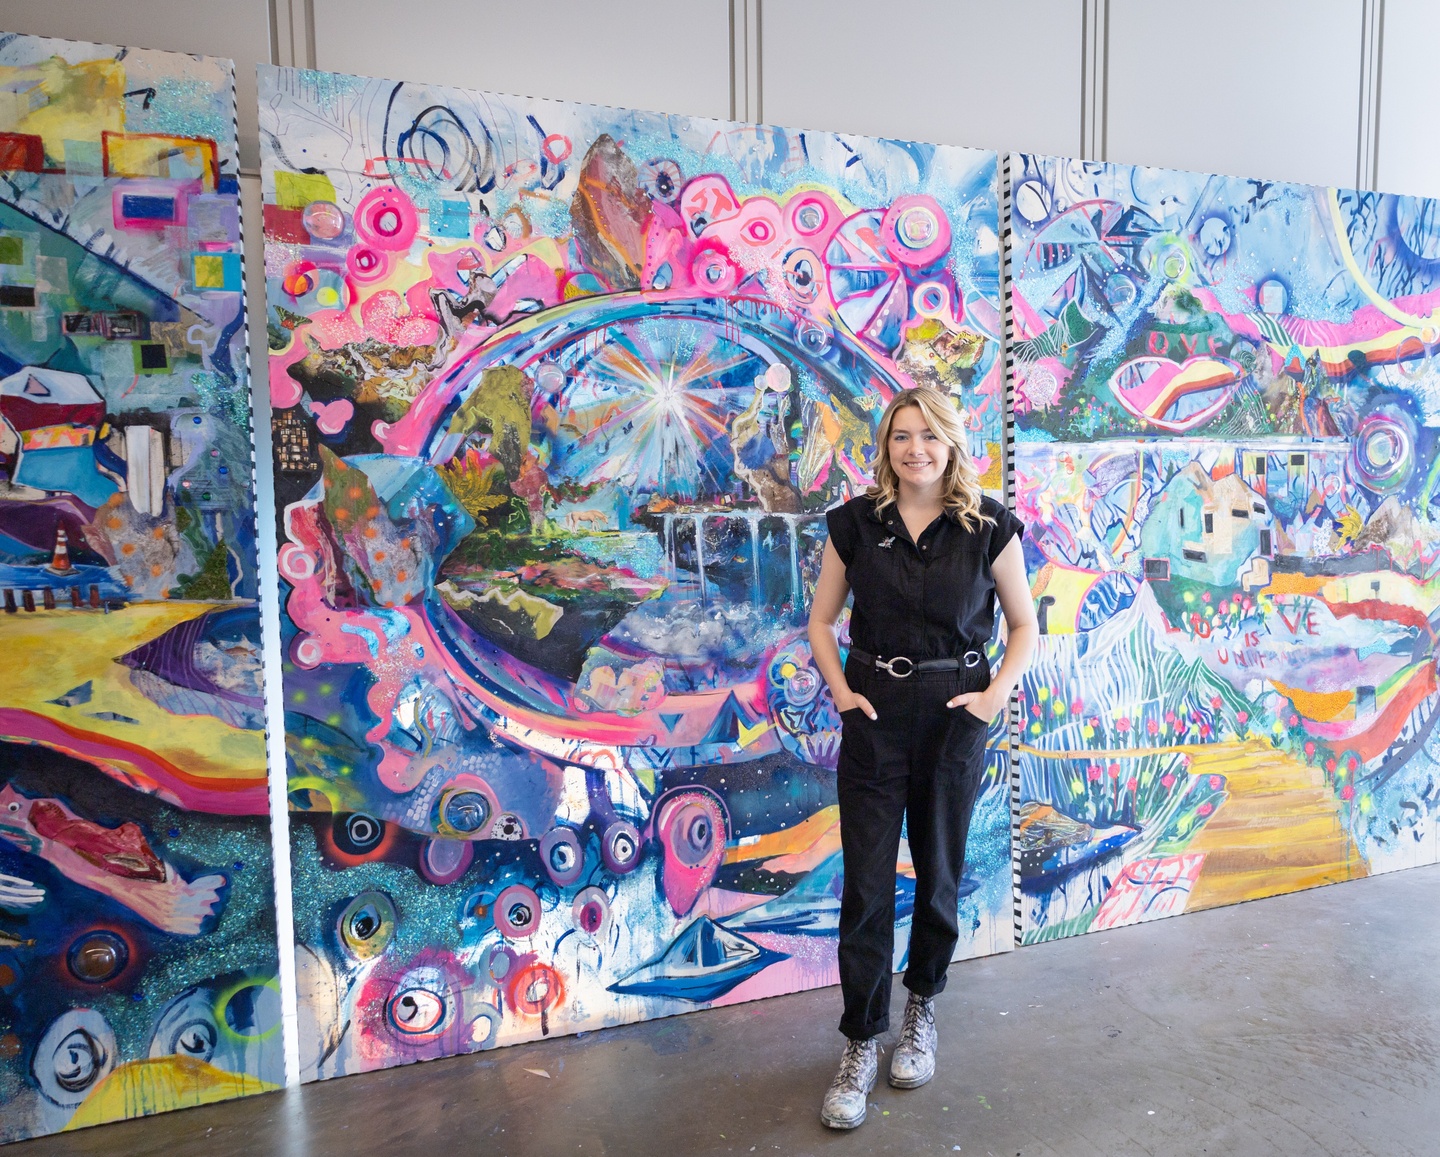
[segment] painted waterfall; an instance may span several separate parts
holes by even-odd
[[[266,259],[286,657],[284,679],[305,1077],[323,1077],[833,983],[840,872],[834,769],[840,724],[808,653],[803,622],[823,543],[823,511],[864,484],[880,408],[907,382],[936,383],[964,407],[986,485],[1000,488],[1003,395],[998,346],[997,160],[989,153],[507,97],[313,72],[261,70]],[[963,956],[1010,947],[1009,810],[997,748],[968,867]],[[895,881],[902,914],[914,887],[903,854]]]
[[[283,1076],[263,724],[245,317],[243,310],[232,65],[228,61],[0,34],[0,646],[6,661],[0,688],[0,1142],[276,1088]]]
[[[1437,860],[1437,632],[1440,615],[1440,213],[1430,200],[1016,154],[1012,157],[1017,511],[1028,522],[1027,561],[1044,631],[1039,661],[1022,686],[1021,802],[1017,852],[1026,941],[1098,929]]]

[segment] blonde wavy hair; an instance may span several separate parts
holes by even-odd
[[[968,451],[965,429],[954,404],[949,397],[932,387],[922,386],[900,391],[884,410],[876,435],[877,451],[874,467],[874,482],[865,493],[875,501],[878,512],[898,500],[898,479],[889,457],[889,439],[895,415],[903,408],[918,408],[931,431],[950,451],[943,479],[942,502],[947,513],[953,513],[966,530],[977,530],[983,522],[994,521],[979,512],[983,494],[978,471]]]

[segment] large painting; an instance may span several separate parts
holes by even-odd
[[[1021,800],[1016,848],[1026,941],[1098,929],[1435,861],[1439,771],[1435,640],[1440,621],[1440,431],[1440,212],[1433,200],[1022,155],[1012,157],[1016,478],[1019,513],[1030,524],[1026,557],[1043,630],[1039,661],[1022,685]]]
[[[841,873],[834,773],[840,723],[808,651],[803,625],[824,539],[824,511],[866,483],[876,421],[892,393],[913,381],[939,385],[963,407],[985,485],[1001,488],[1003,401],[998,298],[997,158],[991,153],[515,98],[305,71],[263,69],[261,83],[268,311],[285,639],[284,689],[295,881],[303,1076],[328,1076],[833,983]],[[962,898],[963,956],[999,951],[1013,943],[1008,803],[998,731]],[[903,853],[896,878],[902,961],[914,878]]]
[[[0,1141],[272,1089],[283,1081],[264,741],[245,316],[243,311],[232,66],[228,61],[3,34],[0,38],[0,641],[7,664],[0,692]]]

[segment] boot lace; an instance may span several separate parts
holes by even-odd
[[[862,1083],[861,1075],[865,1067],[871,1045],[869,1041],[850,1040],[846,1045],[838,1072],[832,1084],[834,1088],[849,1087],[859,1087]]]
[[[905,1009],[903,1026],[897,1049],[922,1050],[935,1023],[933,1001],[912,994],[909,998]]]

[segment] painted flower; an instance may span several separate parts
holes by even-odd
[[[1204,817],[1210,815],[1214,809],[1212,804],[1207,802],[1200,805],[1197,809],[1197,815]]]
[[[1348,801],[1354,798],[1354,789],[1352,785],[1346,784],[1342,789],[1340,794],[1342,799]]]
[[[1173,787],[1176,779],[1173,773],[1167,773],[1161,777],[1161,783],[1166,789]]]
[[[1122,733],[1128,733],[1131,726],[1130,718],[1121,716],[1116,722],[1116,728]]]

